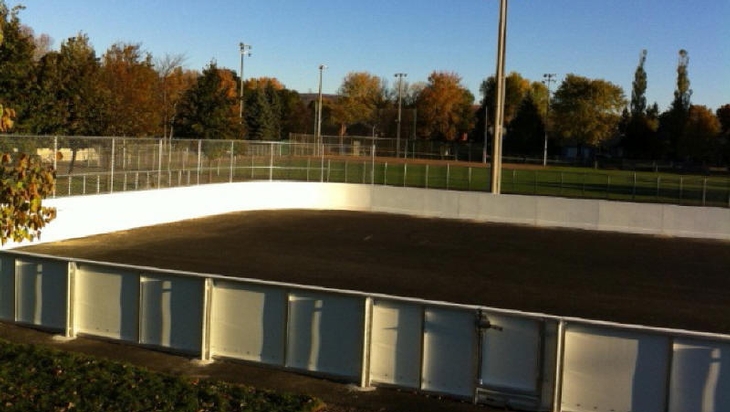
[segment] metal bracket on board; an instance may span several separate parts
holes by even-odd
[[[489,329],[493,329],[499,331],[503,331],[503,327],[496,325],[492,324],[488,317],[486,312],[479,310],[477,320],[477,328],[482,331],[488,330]]]

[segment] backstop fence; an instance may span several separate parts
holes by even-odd
[[[476,191],[489,191],[491,173],[488,165],[477,162],[454,161],[450,146],[434,142],[420,142],[409,147],[406,141],[398,154],[392,139],[382,139],[362,137],[324,137],[318,142],[311,136],[293,136],[290,142],[277,142],[204,140],[39,136],[12,136],[0,136],[0,151],[31,153],[54,165],[57,172],[56,196],[70,196],[216,183],[262,180],[354,183]],[[730,177],[687,176],[672,174],[590,170],[580,171],[506,165],[501,176],[503,193],[722,207],[730,207]]]

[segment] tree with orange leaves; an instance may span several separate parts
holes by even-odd
[[[132,44],[118,43],[111,46],[102,58],[101,77],[112,101],[112,109],[108,113],[108,130],[103,134],[117,136],[154,136],[158,134],[159,127],[163,122],[159,108],[159,77],[153,66],[151,55],[143,51],[140,44]]]
[[[385,92],[386,88],[385,80],[366,72],[349,72],[338,90],[339,94],[338,100],[332,105],[332,120],[340,126],[339,135],[344,136],[347,132],[347,128],[358,123],[373,128],[378,122],[378,110],[386,104]]]
[[[473,108],[474,96],[468,89],[461,84],[461,77],[452,72],[435,71],[429,76],[427,84],[419,94],[416,104],[418,109],[419,123],[419,135],[429,138],[451,141],[461,137],[464,133],[468,133],[474,126],[475,112]]]
[[[56,208],[42,206],[42,199],[53,193],[55,182],[55,172],[51,166],[42,164],[38,157],[31,157],[25,154],[12,155],[5,153],[0,158],[0,213],[0,243],[4,244],[10,240],[18,242],[40,238],[42,228],[56,217]]]

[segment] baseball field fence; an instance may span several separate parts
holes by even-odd
[[[217,183],[227,183],[260,180],[354,183],[469,191],[490,191],[491,167],[485,163],[450,160],[450,152],[435,142],[413,143],[409,153],[405,142],[401,156],[396,158],[392,140],[360,137],[309,139],[296,139],[286,142],[266,142],[243,140],[200,140],[93,137],[27,136],[10,135],[0,138],[0,151],[13,153],[22,152],[33,154],[53,165],[57,173],[55,196],[71,196]],[[692,206],[730,207],[730,176],[685,175],[665,173],[530,166],[506,163],[502,172],[501,193],[673,204]]]

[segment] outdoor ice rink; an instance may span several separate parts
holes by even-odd
[[[550,314],[624,323],[730,334],[730,275],[730,243],[720,240],[705,240],[568,229],[559,229],[347,211],[291,210],[239,212],[22,248],[30,252],[94,260],[327,287]]]

